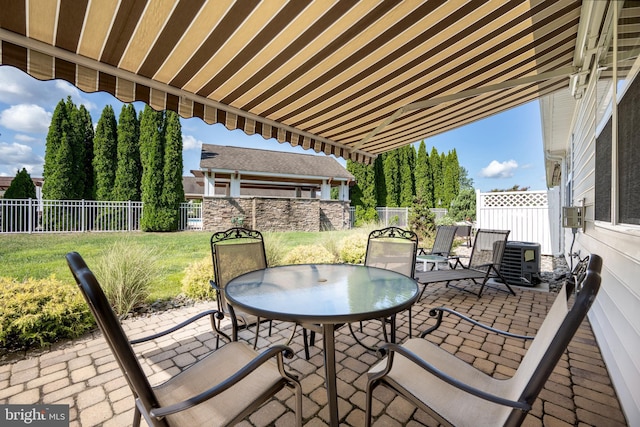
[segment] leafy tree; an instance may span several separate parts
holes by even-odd
[[[94,139],[94,153],[93,162],[95,190],[95,196],[97,200],[112,200],[112,194],[115,182],[117,151],[117,124],[113,108],[108,104],[103,110],[102,114],[98,122]]]
[[[162,208],[161,201],[163,185],[164,140],[163,135],[163,114],[154,110],[147,105],[140,114],[140,156],[142,168],[141,189],[141,197],[143,204],[143,213],[141,221],[141,227],[143,231],[165,231],[159,223]]]
[[[16,177],[12,180],[11,184],[6,191],[4,195],[5,199],[36,199],[36,191],[35,186],[29,174],[25,168],[20,171],[18,171]]]
[[[474,184],[473,179],[468,176],[468,172],[467,169],[462,166],[460,166],[459,177],[459,186],[460,190],[467,189],[473,189]]]
[[[164,134],[165,138],[164,153],[164,177],[161,201],[168,228],[168,231],[174,231],[178,229],[180,214],[180,205],[185,199],[182,178],[183,161],[182,150],[183,146],[181,128],[179,117],[174,111],[167,111],[165,114],[165,125]]]
[[[89,200],[94,200],[95,198],[94,190],[93,167],[93,147],[94,131],[92,118],[88,110],[82,104],[79,108],[79,124],[82,136],[82,152],[83,156],[78,156],[81,167],[83,170],[83,178],[81,198]]]
[[[142,171],[140,159],[139,141],[140,135],[139,123],[135,109],[132,104],[127,104],[122,107],[119,118],[117,133],[118,140],[117,147],[117,164],[113,194],[113,200],[125,201],[129,200],[136,201],[140,201],[140,186]]]
[[[474,221],[476,217],[476,194],[474,188],[464,188],[453,201],[450,209],[447,215],[451,217],[456,221]]]
[[[493,189],[489,192],[506,192],[525,191],[529,191],[530,187],[520,187],[520,186],[516,184],[510,188],[504,189]]]
[[[420,242],[424,242],[429,240],[435,229],[435,214],[431,212],[430,208],[424,201],[417,197],[414,201],[412,208],[409,212],[409,228],[417,234]]]

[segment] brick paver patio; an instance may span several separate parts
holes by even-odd
[[[49,350],[17,358],[0,365],[0,404],[69,404],[71,426],[131,426],[134,402],[128,387],[104,340],[98,332]],[[589,324],[585,321],[540,395],[525,422],[525,426],[625,426],[626,422]],[[445,305],[470,314],[480,321],[517,333],[534,334],[556,294],[519,287],[515,296],[489,289],[480,298],[436,283],[428,288],[423,298],[414,308],[414,333],[425,328],[430,307]],[[512,376],[525,350],[523,343],[515,339],[497,337],[452,319],[429,339],[482,370],[497,377]],[[196,325],[170,337],[137,346],[143,364],[153,383],[160,383],[215,348],[215,338],[206,317]],[[377,356],[356,345],[345,326],[336,334],[338,388],[341,426],[363,426],[364,421],[366,371],[377,361]],[[305,361],[300,329],[291,344],[296,353],[294,358],[286,361],[289,369],[301,378],[304,394],[303,417],[306,426],[325,426],[328,422],[321,342],[311,349],[311,360]],[[374,393],[375,426],[432,426],[437,424],[432,418],[381,386]],[[200,311],[214,307],[214,303],[199,303],[194,306],[124,321],[125,329],[131,338],[152,334]],[[293,424],[293,392],[284,390],[241,423],[244,426],[288,426]],[[258,344],[262,348],[290,337],[292,324],[274,321],[273,335],[269,337],[264,326]],[[378,322],[365,323],[366,344],[377,344],[381,335]],[[407,338],[407,313],[402,313],[398,320],[398,342]],[[251,331],[240,333],[241,340],[252,340]]]

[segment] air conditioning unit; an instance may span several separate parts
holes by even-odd
[[[514,241],[508,241],[506,245],[500,272],[509,284],[524,286],[534,286],[540,283],[541,255],[541,245],[537,243]]]

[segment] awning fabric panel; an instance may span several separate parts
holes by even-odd
[[[379,153],[437,134],[524,103],[568,86],[568,75],[558,75],[557,70],[571,69],[581,8],[580,0],[443,1],[383,1],[189,0],[159,1],[123,0],[0,0],[0,64],[14,66],[39,79],[65,79],[86,92],[105,91],[126,102],[143,101],[157,109],[172,109],[184,117],[198,117],[208,123],[219,123],[231,128],[368,164]],[[404,106],[435,99],[434,105],[404,112]],[[541,75],[540,79],[511,87],[508,82]],[[381,127],[396,112],[397,118]]]

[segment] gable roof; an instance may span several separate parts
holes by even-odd
[[[369,163],[380,153],[444,132],[569,87],[569,75],[578,71],[573,55],[583,56],[585,35],[578,30],[583,6],[582,0],[404,1],[317,1],[259,0],[129,1],[58,1],[0,0],[0,64],[14,66],[41,80],[64,79],[86,92],[106,91],[124,102],[142,101],[159,110],[170,109],[185,117],[199,117],[208,123],[214,123],[348,159]]]
[[[327,156],[284,152],[218,145],[208,144],[202,144],[200,171],[248,173],[252,175],[314,177],[319,179],[328,178],[345,181],[354,181],[354,176],[350,173],[334,158]]]

